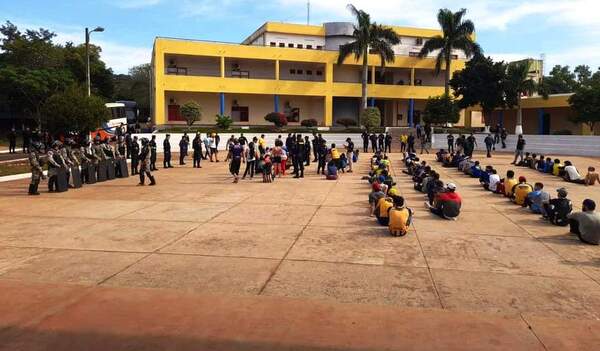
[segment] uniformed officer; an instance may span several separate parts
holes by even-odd
[[[150,180],[149,186],[150,185],[152,186],[156,184],[155,179],[152,175],[150,170],[149,161],[149,143],[147,138],[141,138],[142,148],[139,154],[140,166],[140,171],[139,173],[140,181],[139,185],[145,185],[145,176],[147,175]]]
[[[163,142],[163,157],[164,155],[163,163],[163,167],[166,168],[174,168],[171,164],[171,151],[170,138],[170,134],[166,134],[165,139]]]
[[[29,162],[31,167],[31,179],[28,194],[31,195],[40,195],[38,188],[40,179],[46,179],[43,173],[42,165],[42,161],[40,156],[40,152],[42,144],[38,141],[32,143],[33,148],[30,148],[29,158]]]
[[[305,153],[306,149],[304,144],[304,140],[299,133],[296,138],[296,142],[293,148],[294,152],[293,162],[294,170],[295,175],[294,178],[304,178],[304,171]]]
[[[138,170],[139,158],[140,149],[137,136],[134,136],[131,145],[131,174],[133,175],[138,174]]]
[[[54,192],[57,187],[57,177],[59,169],[63,167],[62,162],[62,157],[60,156],[60,152],[59,148],[61,143],[59,141],[55,141],[52,145],[51,149],[49,149],[47,153],[48,171],[48,188],[49,192]]]
[[[92,149],[89,141],[86,141],[81,144],[80,150],[82,155],[82,170],[81,175],[82,183],[84,182],[89,183],[90,177],[89,171],[90,169],[90,165],[93,165],[94,170],[92,170],[94,173],[98,162],[98,159],[94,153]]]
[[[203,143],[200,136],[200,133],[197,133],[192,143],[193,151],[193,167],[196,168],[202,168],[200,164],[201,163],[202,155],[202,145]]]
[[[149,143],[150,153],[150,170],[152,171],[156,171],[158,170],[156,166],[157,154],[157,150],[156,135],[152,135],[151,139]]]

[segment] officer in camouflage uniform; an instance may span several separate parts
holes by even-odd
[[[67,181],[69,188],[73,187],[70,181],[70,169],[73,165],[73,163],[70,158],[66,147],[65,144],[60,143],[59,148],[60,153],[60,157],[62,160],[62,165],[66,172]],[[69,141],[67,138],[66,142],[68,143]]]
[[[98,161],[106,160],[106,156],[103,150],[103,148],[100,142],[100,138],[98,136],[94,139],[94,143],[91,148],[91,149],[97,160]]]
[[[98,160],[91,147],[89,141],[85,141],[80,148],[82,168],[81,174],[82,182],[89,182],[89,176],[90,178],[89,170],[89,166],[92,165],[96,167]]]
[[[139,158],[140,149],[137,136],[134,136],[131,146],[131,174],[133,175],[138,174],[138,170]]]
[[[105,160],[112,160],[114,157],[113,149],[110,144],[108,137],[106,138],[105,138],[102,144],[102,150],[105,156]]]
[[[145,185],[145,175],[147,175],[150,180],[149,186],[155,185],[155,179],[152,175],[150,170],[149,159],[149,155],[150,151],[148,139],[146,138],[141,138],[142,148],[139,155],[139,160],[140,164],[139,173],[140,181],[139,185]]]
[[[38,188],[40,179],[46,179],[46,176],[44,176],[42,166],[42,160],[40,156],[40,150],[42,146],[40,142],[37,141],[32,143],[33,148],[30,148],[29,158],[29,162],[31,167],[31,181],[29,187],[28,195],[40,195]]]
[[[48,188],[49,192],[54,192],[57,185],[57,178],[58,170],[63,167],[64,163],[60,154],[60,150],[59,149],[61,144],[59,141],[55,141],[52,145],[51,149],[47,151],[48,173]]]

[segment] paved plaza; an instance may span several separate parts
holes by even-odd
[[[39,197],[26,196],[28,180],[0,183],[0,350],[305,350],[392,350],[600,350],[600,247],[581,244],[565,227],[554,227],[500,196],[483,191],[476,180],[434,162],[444,181],[456,183],[465,203],[458,222],[437,219],[423,208],[424,195],[414,191],[409,177],[401,173],[400,154],[392,154],[392,168],[401,193],[416,212],[411,232],[406,237],[392,237],[368,215],[368,184],[360,178],[368,171],[368,161],[364,154],[352,174],[343,174],[338,181],[328,181],[314,174],[314,163],[303,180],[287,177],[265,185],[257,178],[232,184],[225,163],[204,162],[201,170],[188,166],[156,171],[157,187],[137,186],[137,177],[104,182],[57,194],[48,194],[43,181]],[[584,198],[600,199],[600,187],[568,184],[558,178],[523,168],[512,168],[531,182],[542,181],[553,197],[558,187],[566,186],[578,211]],[[489,160],[504,176],[512,156],[504,153]],[[581,171],[591,164],[600,169],[600,159],[571,157]]]

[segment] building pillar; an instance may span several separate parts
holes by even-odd
[[[225,113],[225,94],[223,93],[219,93],[219,113],[222,115],[226,114]]]
[[[279,95],[275,94],[277,95],[274,95],[274,112],[279,112]]]
[[[324,125],[330,128],[333,124],[333,96],[331,95],[327,95],[323,98],[325,99],[324,108]]]
[[[538,111],[538,133],[539,135],[543,135],[544,133],[544,126],[545,128],[544,121],[544,112],[543,108],[539,108]]]
[[[372,67],[371,65],[371,82],[369,83],[374,84],[375,84],[375,75],[376,69],[374,68],[377,68],[373,65]]]
[[[225,60],[224,56],[221,56],[220,59],[220,74],[221,78],[224,78],[225,76]]]
[[[414,86],[415,82],[415,69],[413,68],[411,68],[410,75],[410,85],[413,86]]]
[[[413,126],[414,128],[414,99],[409,99],[408,119],[408,126],[412,128]]]
[[[275,63],[275,79],[278,80],[280,79],[280,64],[279,60],[276,60]]]

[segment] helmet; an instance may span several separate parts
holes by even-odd
[[[55,141],[52,143],[52,147],[55,148],[57,148],[62,146],[62,143],[59,141]]]
[[[36,151],[40,151],[40,150],[42,147],[42,143],[38,141],[33,141],[35,142],[31,142],[33,143],[31,144]]]

